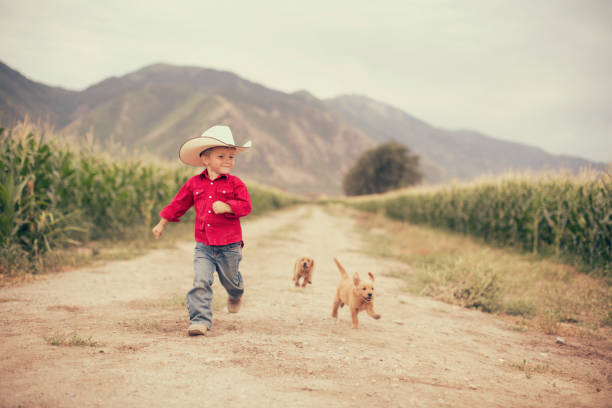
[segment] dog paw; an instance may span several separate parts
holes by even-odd
[[[377,320],[381,318],[381,315],[379,314],[375,314],[377,315],[373,315],[372,317]]]

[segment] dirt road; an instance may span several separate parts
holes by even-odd
[[[159,250],[141,258],[53,275],[29,285],[0,289],[0,407],[246,407],[543,407],[600,407],[612,405],[610,386],[610,356],[574,339],[566,339],[566,345],[557,344],[554,336],[518,332],[493,316],[406,294],[398,281],[384,275],[389,269],[407,266],[368,256],[350,217],[332,217],[318,207],[301,207],[244,222],[246,244],[241,269],[246,283],[245,302],[239,314],[228,314],[224,307],[226,295],[216,281],[214,325],[208,337],[187,337],[187,310],[180,304],[191,285],[193,242],[182,244],[177,249]],[[332,257],[337,257],[349,272],[373,272],[377,279],[375,310],[383,316],[377,321],[360,313],[360,329],[352,330],[347,309],[341,309],[338,323],[330,318],[332,302],[339,276]],[[292,287],[293,261],[306,254],[317,261],[312,285],[304,289]],[[52,346],[46,339],[87,340],[91,346]]]

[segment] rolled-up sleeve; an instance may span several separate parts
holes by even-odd
[[[227,203],[231,206],[233,213],[225,213],[224,215],[228,218],[238,218],[243,217],[247,215],[251,212],[252,207],[251,200],[248,190],[245,184],[238,179],[234,188],[234,197],[232,200],[228,200]]]
[[[191,188],[189,181],[187,181],[181,188],[176,195],[170,204],[163,208],[160,213],[160,216],[170,222],[180,222],[180,218],[193,204],[193,196]]]

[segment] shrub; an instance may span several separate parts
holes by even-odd
[[[381,193],[419,183],[423,177],[418,168],[419,156],[411,155],[409,148],[396,142],[388,142],[377,147],[366,151],[362,154],[353,167],[348,171],[343,180],[343,191],[349,196]]]

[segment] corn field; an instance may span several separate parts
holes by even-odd
[[[589,269],[603,270],[603,275],[612,276],[612,179],[610,174],[585,173],[578,176],[561,175],[553,176],[509,176],[493,181],[487,181],[465,186],[453,186],[429,191],[397,193],[388,197],[364,198],[350,201],[355,207],[369,211],[383,210],[387,216],[393,219],[428,225],[482,238],[486,241],[501,245],[513,246],[536,253],[550,254],[562,260],[573,262],[577,261]]]
[[[22,126],[10,130],[0,129],[0,268],[0,272],[8,270],[8,264],[16,257],[27,257],[33,261],[33,271],[41,271],[43,254],[55,248],[81,244],[91,240],[104,239],[142,239],[159,219],[158,213],[164,205],[168,204],[187,178],[194,174],[193,169],[173,169],[153,164],[145,164],[137,159],[116,160],[91,148],[70,149],[53,141],[55,137],[51,132]],[[257,187],[251,193],[255,213],[294,203],[294,199]]]

